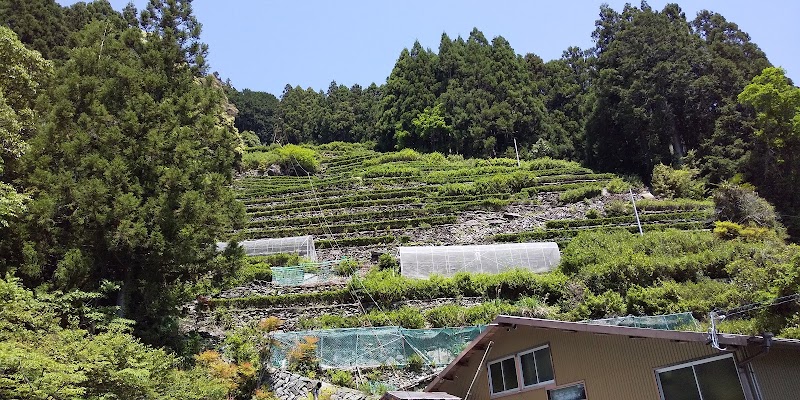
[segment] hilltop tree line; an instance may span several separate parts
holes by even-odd
[[[777,69],[773,68],[764,52],[734,23],[711,11],[703,10],[690,20],[677,4],[669,4],[659,11],[642,2],[638,8],[627,4],[621,12],[602,5],[592,36],[595,42],[593,49],[567,48],[559,59],[545,62],[535,54],[518,55],[501,35],[490,41],[476,28],[465,38],[443,35],[437,52],[423,47],[418,41],[409,49],[403,49],[385,84],[347,87],[333,81],[326,92],[287,85],[280,97],[249,90],[237,91],[229,82],[227,91],[240,111],[235,124],[240,131],[253,131],[263,143],[326,143],[332,141],[374,142],[380,150],[409,148],[468,156],[513,156],[515,138],[522,156],[547,156],[577,161],[598,170],[638,176],[649,183],[654,168],[660,164],[697,170],[699,178],[715,184],[728,180],[753,183],[762,194],[777,205],[791,229],[800,199],[790,188],[798,169],[795,153],[798,109],[797,88]],[[767,98],[784,100],[768,104]]]

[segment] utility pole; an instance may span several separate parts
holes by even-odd
[[[513,138],[515,151],[516,155],[517,163],[519,168],[521,166],[520,162],[519,155],[518,151],[516,138]]]

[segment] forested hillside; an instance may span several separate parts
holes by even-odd
[[[62,6],[52,0],[0,0],[0,301],[0,398],[26,399],[173,398],[185,399],[272,398],[263,386],[274,344],[269,333],[281,329],[398,325],[413,328],[485,323],[500,313],[573,320],[689,311],[701,320],[712,309],[736,310],[739,317],[720,326],[728,332],[754,333],[769,330],[786,337],[800,336],[800,258],[795,243],[800,234],[800,197],[794,187],[800,175],[800,91],[736,24],[709,10],[687,17],[675,3],[656,11],[644,3],[619,10],[601,6],[590,49],[567,48],[560,59],[546,61],[533,54],[519,55],[504,37],[487,38],[476,27],[466,38],[443,35],[436,51],[415,44],[402,50],[386,81],[348,87],[332,82],[326,92],[288,85],[279,96],[239,87],[210,65],[191,0],[149,0],[145,8],[116,10],[105,0]],[[393,252],[399,244],[467,244],[556,240],[563,249],[562,264],[544,275],[515,271],[494,275],[462,273],[452,278],[413,279],[399,276]],[[272,282],[274,269],[308,262],[296,255],[245,257],[235,240],[303,235],[315,235],[323,258],[338,260],[333,284],[293,292]],[[313,360],[313,342],[293,353],[289,368],[313,377],[320,373],[345,386],[359,386],[343,371],[321,371]],[[219,241],[231,241],[226,251],[216,251]],[[630,199],[639,201],[638,214],[632,214]],[[638,236],[637,218],[644,224],[644,235]],[[282,322],[271,314],[290,313]]]
[[[381,150],[408,148],[468,156],[514,156],[514,138],[523,157],[547,156],[577,161],[600,171],[637,175],[649,184],[653,168],[660,163],[695,170],[712,185],[727,180],[752,183],[776,205],[793,235],[798,197],[789,189],[798,168],[790,155],[798,152],[791,134],[799,129],[791,120],[798,103],[797,88],[776,69],[761,75],[772,64],[746,32],[720,14],[704,10],[691,19],[675,3],[657,11],[643,3],[640,7],[628,6],[619,11],[603,6],[593,32],[594,49],[567,48],[560,59],[545,62],[535,54],[518,55],[502,36],[488,40],[476,27],[467,38],[442,36],[438,51],[424,48],[417,42],[402,51],[386,82],[348,88],[333,81],[326,92],[287,85],[279,99],[266,93],[228,88],[229,96],[241,111],[235,122],[240,131],[253,131],[263,143],[288,142],[374,141]],[[784,113],[761,102],[773,95],[784,99]],[[757,76],[761,76],[745,95],[744,89]]]

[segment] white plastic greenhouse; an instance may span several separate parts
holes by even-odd
[[[522,243],[456,246],[427,246],[399,247],[401,271],[402,276],[425,279],[431,275],[452,276],[459,272],[486,273],[498,273],[506,270],[518,268],[539,272],[550,271],[560,263],[560,253],[557,244],[553,242],[535,242],[533,243]]]
[[[317,256],[315,248],[313,236],[301,236],[297,237],[292,237],[269,239],[263,239],[245,240],[238,243],[243,247],[246,254],[251,256],[283,253],[298,254],[299,256],[308,258],[312,261],[317,261]],[[217,251],[224,251],[228,244],[220,241],[217,245]]]

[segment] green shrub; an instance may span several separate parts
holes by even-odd
[[[259,138],[255,133],[251,131],[241,131],[240,134],[244,146],[249,147],[254,147],[262,145]]]
[[[602,193],[602,188],[595,186],[585,186],[563,192],[559,196],[559,201],[562,203],[574,203],[586,199],[592,198],[598,196]]]
[[[359,268],[359,264],[356,260],[352,259],[345,259],[334,265],[333,270],[335,274],[342,276],[350,276],[354,274]]]
[[[392,254],[388,253],[384,253],[379,256],[377,265],[380,270],[387,270],[400,272],[399,271],[400,266],[398,261]]]
[[[354,388],[355,386],[353,377],[351,372],[344,370],[335,369],[331,369],[327,371],[328,375],[332,384],[337,386],[344,387]]]
[[[586,212],[586,218],[591,219],[596,219],[600,217],[600,212],[596,209],[591,209]]]
[[[662,164],[654,166],[651,184],[652,190],[655,195],[667,198],[683,198],[700,199],[704,197],[705,189],[705,183],[697,178],[699,171],[693,169],[683,168],[677,170]]]
[[[277,152],[280,157],[282,167],[284,167],[294,171],[296,175],[302,175],[317,173],[320,164],[317,158],[317,154],[314,150],[291,144],[287,144],[278,149]]]
[[[570,319],[574,320],[597,319],[624,316],[627,310],[625,300],[619,293],[612,291],[607,291],[600,295],[595,295],[591,292],[586,294],[584,301],[577,307],[569,311]]]
[[[620,178],[613,178],[606,186],[607,190],[611,193],[617,194],[624,193],[628,192],[631,187],[631,185]]]
[[[406,359],[406,370],[413,372],[421,372],[425,364],[425,362],[421,356],[416,353],[414,353]]]
[[[727,183],[721,185],[714,192],[713,197],[717,214],[719,220],[724,221],[730,221],[738,224],[749,225],[771,228],[779,228],[780,226],[774,207],[756,193],[751,188]]]
[[[368,159],[362,162],[362,165],[366,167],[393,162],[402,161],[415,161],[420,159],[421,155],[412,149],[407,148],[397,152],[386,153],[374,158]]]
[[[311,149],[290,144],[280,147],[274,146],[262,147],[258,150],[245,152],[242,158],[242,168],[246,170],[254,169],[265,170],[272,165],[279,165],[283,174],[291,174],[303,176],[317,172],[320,164],[315,151]]]
[[[548,306],[544,304],[540,299],[532,297],[522,297],[513,305],[516,308],[515,315],[531,318],[550,318],[554,311]]]
[[[606,216],[611,217],[628,216],[633,214],[632,206],[630,202],[618,200],[614,200],[609,202],[604,205],[604,209]]]
[[[775,231],[764,227],[754,226],[745,226],[729,221],[716,221],[713,233],[721,239],[730,240],[739,238],[746,241],[752,241],[757,242],[769,239],[774,240],[778,240],[778,237]]]
[[[425,321],[426,319],[431,327],[438,328],[460,326],[465,325],[466,315],[466,311],[463,307],[453,304],[447,304],[432,309],[425,312]]]

